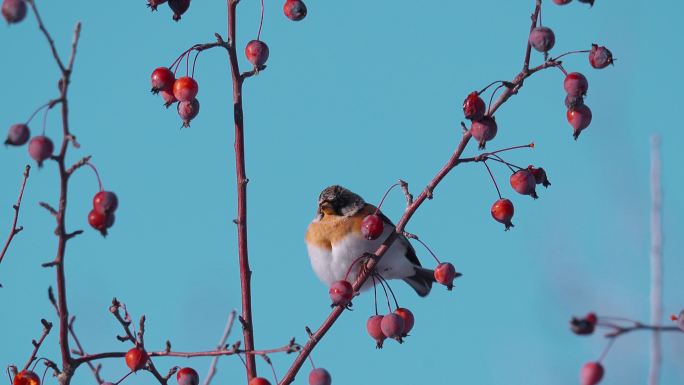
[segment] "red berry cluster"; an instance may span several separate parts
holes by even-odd
[[[147,5],[152,11],[156,11],[158,6],[168,1],[168,4],[173,13],[173,20],[178,21],[180,20],[182,15],[189,9],[191,0],[147,0]]]
[[[95,194],[93,201],[93,207],[88,216],[88,221],[91,226],[92,227],[100,232],[103,236],[107,236],[107,230],[113,226],[115,219],[115,211],[118,207],[118,199],[114,192],[102,190]]]
[[[3,0],[1,10],[2,15],[8,24],[12,24],[21,22],[25,17],[27,13],[27,5],[25,0]]]
[[[168,67],[158,67],[152,72],[151,79],[152,88],[151,91],[155,94],[160,93],[167,108],[177,102],[177,111],[183,123],[183,127],[189,127],[191,121],[198,115],[200,107],[199,101],[195,98],[199,91],[198,84],[194,78],[189,76],[180,77],[176,79],[175,74]],[[189,54],[192,49],[185,52],[171,67],[179,64],[183,57]]]
[[[403,342],[403,338],[408,336],[408,332],[414,327],[414,317],[411,311],[405,308],[396,308],[394,312],[391,312],[383,316],[377,314],[370,317],[367,321],[366,327],[368,333],[376,342],[376,347],[380,349],[387,338],[394,339],[401,343]]]

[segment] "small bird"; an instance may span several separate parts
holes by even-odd
[[[329,286],[335,281],[343,280],[352,263],[365,253],[373,253],[396,227],[382,212],[377,212],[385,224],[382,235],[374,240],[368,240],[361,234],[361,225],[364,218],[368,215],[376,213],[377,208],[365,202],[362,197],[339,185],[333,185],[324,189],[319,196],[317,214],[306,231],[306,242],[312,267],[319,279]],[[414,289],[420,297],[424,297],[430,292],[432,284],[435,280],[433,271],[422,267],[411,244],[404,235],[399,235],[377,265],[375,270],[385,279],[402,279]],[[359,273],[363,263],[356,263],[346,279],[353,283]],[[373,286],[373,279],[368,279],[360,290],[365,290]]]

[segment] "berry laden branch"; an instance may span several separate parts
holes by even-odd
[[[0,254],[0,263],[2,262],[8,249],[10,244],[13,240],[14,236],[23,230],[23,226],[17,226],[19,212],[23,196],[24,191],[29,174],[30,170],[30,166],[26,165],[23,175],[23,179],[17,201],[13,206],[14,212],[15,210],[13,221],[8,238]],[[2,286],[0,283],[0,289]]]

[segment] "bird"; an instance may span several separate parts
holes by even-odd
[[[321,281],[330,286],[336,281],[347,279],[352,284],[360,272],[362,263],[354,263],[365,253],[374,253],[391,232],[395,231],[395,225],[373,205],[366,203],[361,196],[339,185],[332,185],[324,189],[319,195],[316,215],[307,228],[305,239],[312,269]],[[433,270],[422,267],[414,248],[403,234],[399,234],[376,267],[376,273],[386,280],[393,279],[401,279],[412,287],[420,297],[424,297],[428,295],[435,280]],[[380,237],[374,240],[368,240],[361,234],[361,222],[369,214],[376,214],[383,220],[384,230]],[[374,286],[373,279],[368,279],[361,288],[362,292]],[[347,272],[352,264],[355,264],[346,278]]]

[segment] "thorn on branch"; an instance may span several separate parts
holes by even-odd
[[[163,350],[167,353],[171,351],[171,344],[169,340],[167,340],[165,346],[165,350]]]
[[[401,188],[404,193],[407,203],[407,206],[410,206],[413,202],[413,196],[410,192],[408,188],[408,183],[401,179],[400,178],[398,182]]]
[[[57,210],[52,207],[52,206],[45,202],[41,202],[43,201],[39,202],[39,205],[49,211],[50,213],[51,214],[56,217],[58,214]]]
[[[56,261],[52,261],[50,262],[46,262],[41,264],[41,266],[45,268],[52,267],[59,265],[60,265],[60,262]]]

